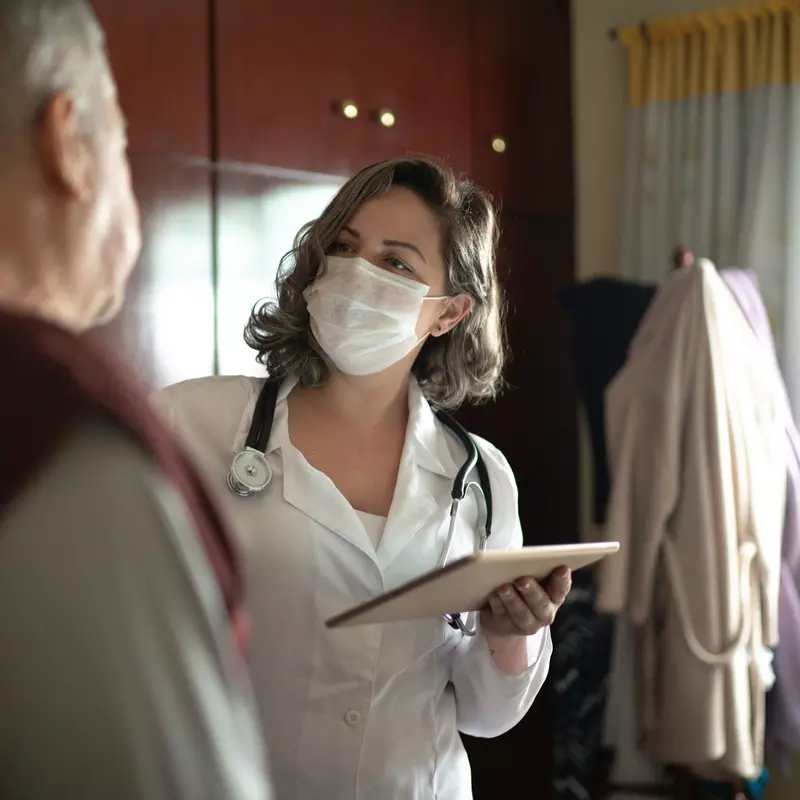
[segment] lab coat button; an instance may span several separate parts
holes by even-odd
[[[360,726],[362,722],[362,715],[358,711],[354,710],[349,710],[345,715],[344,719],[347,725],[353,728]]]

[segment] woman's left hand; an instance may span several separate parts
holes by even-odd
[[[530,577],[518,579],[515,584],[502,587],[489,598],[489,606],[481,612],[481,628],[486,633],[499,638],[510,637],[529,636],[552,624],[559,608],[567,597],[571,587],[571,571],[563,566],[554,570],[542,584]]]

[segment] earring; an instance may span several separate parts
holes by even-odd
[[[437,325],[436,330],[438,334],[441,334],[443,329],[441,325]]]

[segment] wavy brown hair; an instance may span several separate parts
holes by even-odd
[[[311,333],[304,291],[324,267],[325,255],[359,206],[397,186],[411,190],[437,214],[442,223],[442,254],[447,274],[447,294],[466,294],[472,298],[471,310],[459,324],[440,337],[429,337],[415,361],[413,371],[425,396],[436,406],[453,409],[466,401],[476,403],[492,399],[501,387],[505,353],[503,329],[503,305],[495,271],[495,258],[498,235],[495,212],[488,195],[469,181],[458,179],[449,168],[424,158],[387,160],[367,167],[348,180],[318,219],[301,228],[291,251],[282,259],[276,282],[278,302],[267,301],[254,308],[245,330],[245,342],[258,352],[257,360],[277,379],[295,375],[303,385],[321,385],[335,369]]]

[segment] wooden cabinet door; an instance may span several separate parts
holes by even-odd
[[[555,0],[470,0],[472,56],[472,177],[507,209],[517,212],[550,215],[570,215],[573,209],[570,26],[568,6]],[[504,140],[505,152],[496,152],[491,144],[498,138]]]
[[[573,229],[571,219],[535,218],[504,212],[500,220],[503,232],[500,242],[499,265],[507,300],[507,332],[510,354],[506,372],[508,386],[491,405],[462,409],[458,415],[468,428],[489,439],[504,452],[515,474],[519,490],[519,510],[526,545],[575,542],[577,523],[577,405],[572,366],[568,321],[557,300],[558,292],[572,283]]]
[[[97,15],[106,32],[109,53],[119,90],[121,102],[129,121],[130,146],[135,151],[203,157],[210,157],[209,62],[209,16],[206,3],[195,0],[91,0]]]
[[[214,364],[215,331],[210,152],[209,17],[207,4],[189,0],[94,0],[94,7],[106,32],[109,54],[119,90],[121,104],[129,121],[130,157],[134,189],[141,208],[143,247],[139,264],[129,284],[126,303],[120,317],[96,335],[112,347],[144,381],[157,386],[212,373]]]
[[[355,21],[360,50],[359,69],[363,71],[362,81],[373,134],[368,151],[364,155],[368,163],[394,157],[421,154],[445,160],[459,173],[470,169],[470,49],[469,6],[462,0],[367,0]],[[388,108],[397,120],[392,128],[382,127],[375,115]]]
[[[220,159],[329,174],[348,174],[371,162],[415,152],[447,159],[460,171],[469,168],[469,59],[468,6],[461,0],[339,0],[297,0],[287,3],[265,0],[216,0]],[[358,117],[349,120],[341,111],[343,101],[351,101],[358,109]],[[377,119],[381,110],[391,110],[396,124],[384,128]]]

